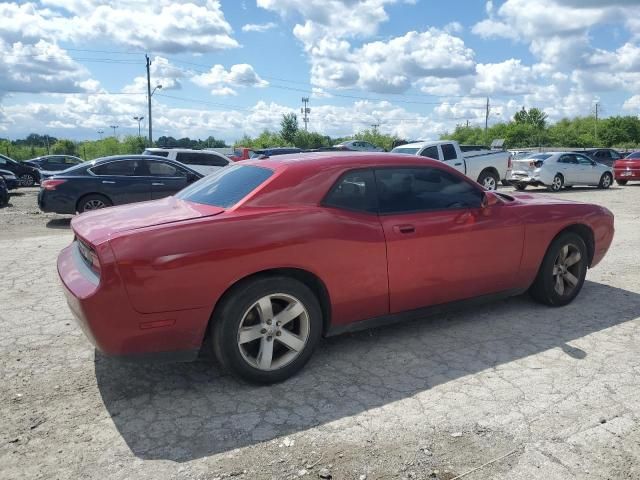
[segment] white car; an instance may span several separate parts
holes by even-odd
[[[352,140],[340,143],[333,146],[336,148],[352,151],[372,151],[381,152],[385,149],[376,146],[368,142],[360,140]]]
[[[610,187],[614,179],[614,173],[611,167],[596,162],[585,155],[571,152],[549,152],[535,154],[524,159],[513,161],[513,167],[510,180],[517,190],[523,190],[528,186],[546,186],[549,191],[558,191],[565,187],[571,187],[575,185],[590,185],[605,189]]]
[[[142,153],[145,155],[151,155],[164,157],[181,163],[204,175],[207,175],[219,169],[227,166],[234,162],[224,155],[218,152],[210,150],[198,150],[179,148],[148,148]]]

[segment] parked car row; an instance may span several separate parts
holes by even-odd
[[[19,180],[21,186],[30,187],[40,182],[40,173],[37,168],[24,162],[19,162],[0,154],[0,170],[4,170],[12,172]]]

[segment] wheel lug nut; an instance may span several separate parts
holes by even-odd
[[[270,324],[271,326],[272,322],[271,320],[267,320],[267,322],[266,322],[269,326]]]
[[[276,322],[276,326],[280,326],[282,324],[280,322]]]
[[[268,331],[264,328],[260,330],[261,335],[262,334],[264,334]]]
[[[277,331],[276,334],[276,336],[281,336],[281,331]]]

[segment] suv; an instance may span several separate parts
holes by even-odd
[[[19,180],[21,186],[30,187],[39,182],[40,178],[39,170],[34,167],[21,162],[16,161],[10,158],[0,154],[0,169],[11,171]]]
[[[233,163],[231,159],[217,152],[209,150],[200,150],[177,148],[146,148],[142,155],[151,155],[164,157],[181,163],[204,175],[210,174],[219,169]]]

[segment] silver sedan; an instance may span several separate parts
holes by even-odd
[[[586,156],[578,153],[568,152],[550,152],[534,154],[522,160],[514,160],[510,181],[518,190],[524,190],[528,185],[537,186],[545,186],[551,191],[558,191],[565,187],[570,187],[576,185],[590,185],[605,189],[609,188],[613,184],[614,174],[612,168],[598,163]]]

